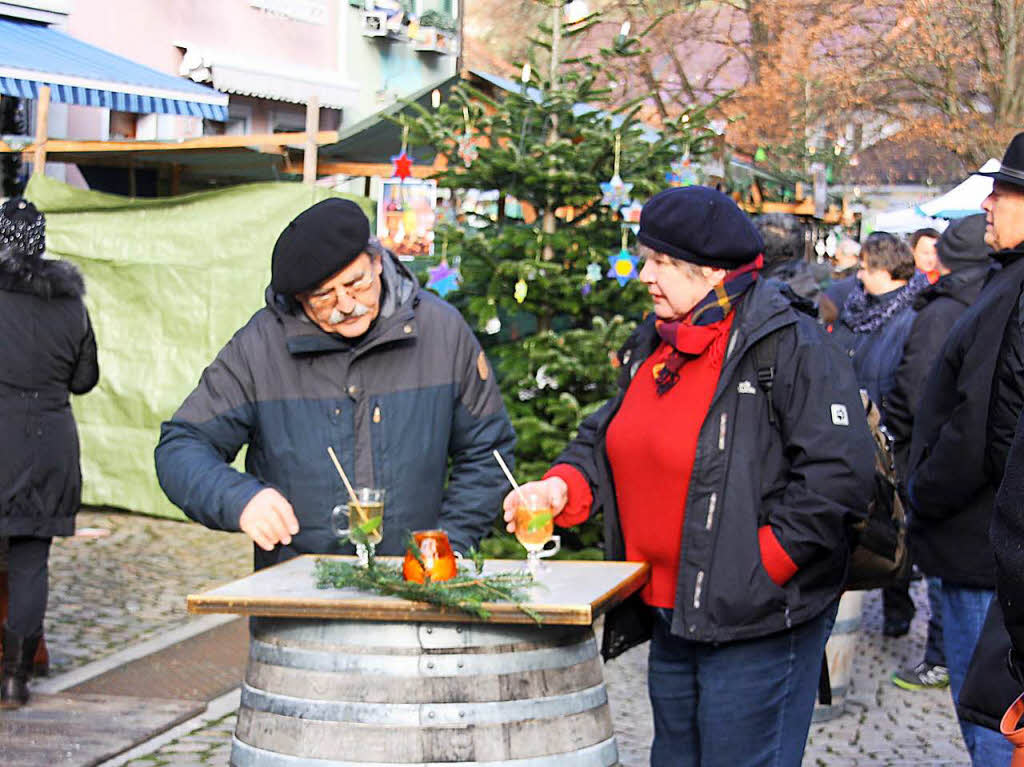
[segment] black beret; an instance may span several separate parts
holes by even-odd
[[[640,219],[638,241],[656,251],[695,264],[732,270],[750,262],[764,251],[763,239],[750,219],[731,198],[712,188],[700,186],[670,188],[656,194],[643,206]]]
[[[370,235],[368,218],[355,202],[339,198],[329,198],[314,205],[301,213],[289,223],[277,239],[272,256],[272,289],[280,294],[293,295],[313,289],[327,278],[343,269],[365,250]]]

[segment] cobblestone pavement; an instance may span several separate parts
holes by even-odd
[[[183,597],[251,572],[251,547],[241,534],[214,533],[196,525],[113,512],[83,511],[78,517],[78,529],[99,528],[112,531],[108,537],[55,540],[51,560],[51,592],[46,627],[55,674],[101,658],[188,622]],[[892,671],[922,658],[927,609],[923,583],[914,583],[913,594],[919,609],[908,636],[890,640],[881,636],[881,604],[877,591],[865,599],[863,623],[853,664],[853,680],[844,715],[812,726],[802,767],[902,767],[912,765],[964,767],[968,764],[947,690],[910,693],[894,687],[889,680]],[[606,665],[605,672],[622,765],[637,767],[648,764],[651,722],[646,690],[646,646],[638,647]],[[232,712],[121,764],[131,767],[202,767],[227,764],[235,716]]]

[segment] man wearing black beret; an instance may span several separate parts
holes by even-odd
[[[505,479],[491,452],[496,449],[510,462],[514,436],[489,364],[475,337],[458,312],[435,295],[424,290],[400,261],[370,236],[369,221],[355,202],[330,198],[301,213],[283,230],[273,250],[271,283],[266,292],[266,304],[240,329],[203,373],[198,385],[163,428],[155,454],[158,477],[165,492],[187,515],[213,529],[245,531],[254,541],[257,569],[305,553],[351,553],[332,528],[331,510],[349,499],[327,451],[332,448],[353,485],[386,490],[380,554],[401,554],[406,531],[439,527],[447,531],[454,549],[465,552],[488,531],[500,504]],[[246,443],[245,472],[238,471],[229,464]]]

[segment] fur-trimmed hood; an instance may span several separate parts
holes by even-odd
[[[16,257],[11,251],[0,252],[0,290],[34,294],[42,298],[63,297],[82,297],[85,293],[84,281],[79,269],[67,261],[38,258],[26,259]]]

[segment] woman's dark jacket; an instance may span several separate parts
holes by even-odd
[[[712,643],[757,637],[784,630],[819,615],[840,595],[846,577],[850,525],[864,516],[872,490],[874,451],[850,364],[812,318],[796,311],[772,281],[757,281],[739,305],[716,391],[699,435],[686,504],[672,633],[688,639]],[[651,317],[636,330],[619,353],[622,369],[619,394],[582,423],[578,434],[557,461],[576,467],[588,480],[594,499],[591,513],[604,512],[606,559],[623,559],[624,547],[605,444],[606,429],[622,400],[631,377],[660,343]],[[780,544],[800,569],[784,587],[776,586],[762,565],[757,527],[769,523]],[[771,404],[759,384],[753,350],[759,341],[775,331],[779,333]],[[630,608],[624,606],[606,618],[606,643],[621,649],[620,635],[636,633],[636,626],[625,623]],[[626,640],[629,645],[644,640],[642,636]]]
[[[78,434],[69,401],[69,393],[81,394],[91,390],[98,380],[97,350],[90,320],[82,299],[85,284],[76,268],[68,262],[37,259],[16,261],[8,252],[7,259],[0,253],[0,335],[3,350],[0,363],[0,536],[66,536],[74,533],[74,518],[80,506],[81,486]]]
[[[1024,249],[992,254],[1004,267],[991,273],[975,302],[957,320],[927,378],[912,431],[907,488],[912,511],[910,538],[915,561],[924,572],[962,586],[987,589],[995,587],[995,565],[988,533],[997,486],[986,470],[986,450],[992,426],[989,422],[995,372],[1002,340],[1024,286]]]
[[[835,341],[850,357],[859,387],[865,389],[878,408],[885,423],[888,410],[888,399],[895,383],[895,374],[903,355],[904,345],[910,333],[915,314],[912,304],[908,304],[871,332],[855,332],[850,325],[851,318],[845,307],[832,332]],[[867,296],[869,306],[880,307],[899,298],[899,293],[907,288],[900,288],[879,296]]]
[[[946,275],[920,293],[913,304],[916,314],[903,349],[903,356],[895,372],[894,384],[887,398],[885,425],[892,435],[898,475],[901,479],[905,478],[913,424],[927,376],[955,322],[977,297],[991,268],[991,263],[971,266]]]

